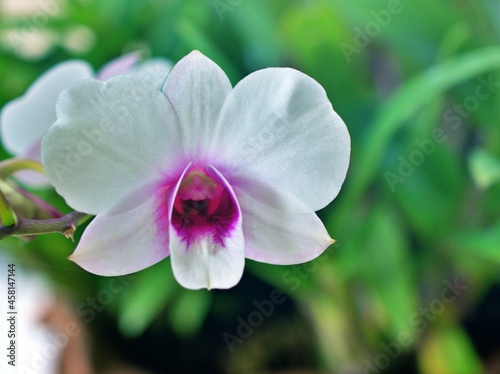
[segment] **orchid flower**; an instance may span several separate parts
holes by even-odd
[[[172,66],[168,60],[160,59],[153,59],[140,63],[138,53],[131,53],[113,60],[104,66],[97,75],[93,72],[92,68],[87,62],[80,60],[72,60],[60,63],[47,71],[32,84],[24,95],[9,102],[3,108],[0,121],[1,129],[1,138],[4,146],[10,153],[17,157],[25,158],[41,162],[41,153],[40,146],[42,137],[47,130],[56,120],[55,105],[59,93],[72,84],[80,80],[96,77],[102,80],[106,80],[115,75],[122,74],[135,74],[150,81],[159,87],[163,85],[162,79],[167,75]],[[43,176],[30,171],[24,171],[17,174],[18,179],[25,183],[36,186],[42,186],[48,184],[47,179]]]
[[[170,256],[174,277],[184,287],[190,289],[230,288],[238,283],[243,273],[245,258],[273,264],[294,264],[308,261],[318,256],[333,242],[315,211],[324,207],[336,197],[346,176],[350,153],[350,139],[346,126],[333,109],[323,88],[314,80],[301,72],[288,68],[270,68],[251,73],[234,87],[219,66],[199,52],[194,51],[177,63],[168,76],[162,90],[134,76],[117,76],[106,81],[86,80],[73,85],[61,94],[57,103],[58,120],[48,131],[42,142],[42,160],[48,176],[58,192],[72,208],[96,216],[86,229],[71,259],[87,271],[101,275],[127,274],[146,268]]]

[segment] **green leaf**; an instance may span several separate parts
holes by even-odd
[[[212,300],[212,292],[205,290],[194,291],[186,290],[180,294],[178,298],[172,306],[170,313],[170,319],[172,328],[181,336],[190,336],[196,333],[202,325],[204,319],[210,308]]]
[[[500,264],[500,223],[494,226],[478,230],[464,231],[458,232],[449,239],[449,244],[457,251],[456,255],[460,256],[461,255],[473,256],[479,258],[489,261],[493,261]]]
[[[382,108],[374,121],[370,126],[371,132],[366,138],[364,146],[358,148],[359,153],[352,155],[353,160],[352,164],[357,167],[348,174],[349,186],[343,197],[341,205],[337,207],[337,217],[346,216],[348,212],[360,197],[379,171],[383,154],[389,142],[396,132],[418,109],[432,101],[437,96],[456,84],[463,82],[485,72],[500,66],[500,47],[487,47],[448,60],[434,66],[399,88]]]
[[[343,8],[344,17],[351,20],[354,35],[368,35],[369,46],[383,44],[388,51],[397,55],[399,60],[414,65],[418,63],[427,63],[435,58],[436,50],[439,45],[438,41],[449,27],[457,22],[464,13],[452,0],[447,0],[438,2],[431,0],[422,0],[418,2],[406,1],[366,0],[356,1],[339,1],[339,6]],[[356,46],[353,36],[350,41]],[[367,55],[371,53],[367,51]]]
[[[242,45],[245,49],[246,63],[252,70],[267,68],[271,66],[277,66],[280,62],[280,48],[277,27],[277,23],[269,9],[270,3],[259,0],[240,2],[232,8],[231,13],[226,13],[225,17],[234,29],[234,32],[238,35]],[[255,27],[255,19],[259,20],[258,27]]]
[[[441,236],[454,228],[457,220],[464,197],[464,179],[459,162],[452,152],[443,144],[439,144],[429,141],[426,146],[435,148],[430,154],[426,155],[422,165],[415,166],[411,165],[414,169],[402,182],[394,185],[394,193],[398,205],[405,214],[407,219],[418,234],[422,237],[432,238],[434,236]],[[418,148],[406,148],[404,158],[408,162],[408,156]],[[392,171],[397,173],[396,168]]]
[[[120,330],[126,335],[131,337],[140,335],[160,313],[167,303],[175,288],[176,283],[173,277],[169,261],[161,261],[161,262],[147,269],[137,273],[136,277],[129,285],[120,301],[120,305],[118,309],[118,322]]]
[[[375,304],[371,309],[379,315],[375,315],[385,330],[396,340],[402,331],[413,333],[413,328],[409,323],[410,316],[416,309],[416,298],[414,272],[408,244],[397,219],[387,207],[382,203],[374,210],[369,218],[365,223],[367,230],[363,247],[359,249],[362,253],[364,259],[362,276],[369,290],[369,294],[373,295]]]
[[[475,352],[471,342],[465,332],[459,327],[455,325],[445,326],[436,328],[427,339],[426,343],[421,345],[421,349],[418,356],[419,365],[422,373],[457,374],[461,374],[478,373],[482,372],[481,367],[481,361]]]
[[[497,158],[486,149],[476,149],[469,154],[468,165],[474,181],[480,188],[485,189],[492,185],[500,180],[500,159]]]

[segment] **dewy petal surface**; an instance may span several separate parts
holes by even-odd
[[[91,66],[82,61],[68,61],[57,65],[50,69],[34,82],[25,95],[6,104],[2,111],[1,118],[2,140],[5,147],[13,154],[20,157],[26,157],[32,148],[38,143],[45,132],[56,121],[55,108],[56,99],[60,92],[72,84],[82,79],[91,78],[93,74]],[[40,160],[39,155],[32,155],[34,159]]]
[[[42,158],[45,169],[52,183],[72,208],[88,213],[97,214],[106,211],[128,194],[156,181],[177,177],[187,163],[184,159],[177,120],[170,104],[162,93],[147,81],[133,76],[126,75],[115,77],[106,82],[88,80],[77,83],[62,93],[57,103],[58,121],[49,129],[42,142]]]
[[[227,96],[231,91],[232,87],[230,81],[219,66],[199,52],[195,51],[185,57],[176,64],[168,76],[164,86],[163,91],[171,102],[179,118],[182,127],[184,144],[187,154],[195,159],[203,160],[206,156],[206,151],[213,138],[213,129],[218,120],[221,109]]]
[[[209,167],[217,180],[230,195],[237,213],[236,221],[232,223],[232,227],[221,236],[220,232],[206,231],[192,238],[187,238],[171,221],[169,228],[170,248],[172,269],[176,280],[184,287],[190,289],[213,288],[224,289],[232,287],[238,283],[243,273],[245,255],[244,250],[245,246],[242,227],[242,215],[237,200],[231,187],[223,176],[214,167]],[[187,166],[177,184],[172,196],[177,196],[181,183],[191,167]],[[174,201],[170,201],[169,216],[172,217],[174,209]]]
[[[86,270],[95,274],[109,276],[121,275],[139,271],[156,263],[169,255],[168,244],[168,230],[164,229],[156,224],[155,218],[162,208],[160,204],[164,203],[162,196],[151,191],[147,192],[151,192],[150,197],[144,202],[133,209],[120,209],[119,204],[113,208],[117,211],[126,210],[117,214],[111,212],[98,215],[89,225],[86,229],[75,251],[69,258]]]
[[[309,261],[320,255],[333,241],[328,234],[324,225],[315,213],[304,213],[294,214],[274,209],[258,201],[243,191],[235,189],[244,219],[243,228],[245,239],[245,257],[256,261],[274,264],[285,265],[296,264]],[[300,207],[289,209],[299,211]]]
[[[231,176],[230,183],[241,188],[258,200],[273,205],[271,195],[282,196],[290,200],[298,199],[309,212],[321,209],[336,197],[345,178],[349,162],[350,148],[350,139],[346,126],[333,109],[324,90],[316,81],[304,74],[290,68],[269,68],[252,73],[237,84],[225,103],[218,124],[212,136],[217,140],[210,152],[217,157],[221,172]],[[267,190],[269,194],[263,194]]]

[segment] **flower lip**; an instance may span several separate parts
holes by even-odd
[[[230,236],[236,225],[239,214],[234,196],[227,190],[218,176],[208,167],[192,166],[182,177],[173,205],[171,223],[186,244],[187,251],[191,244],[200,237],[208,236],[216,243],[224,247],[224,238]]]

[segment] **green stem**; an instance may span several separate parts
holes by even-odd
[[[57,209],[41,199],[16,185],[13,186],[13,187],[15,191],[32,202],[34,204],[45,212],[47,212],[51,217],[52,218],[59,218],[63,216],[64,215],[57,210]]]
[[[39,220],[19,219],[16,225],[8,227],[4,226],[0,227],[0,240],[9,236],[29,236],[54,233],[60,233],[73,240],[73,235],[77,227],[87,221],[91,216],[84,213],[74,211],[62,217],[55,219]]]
[[[5,178],[11,175],[16,172],[24,170],[31,170],[39,173],[45,176],[45,173],[42,164],[38,162],[33,160],[16,158],[5,160],[0,162],[0,178]]]
[[[3,227],[15,227],[17,223],[17,218],[8,201],[2,191],[0,189],[0,219]]]

